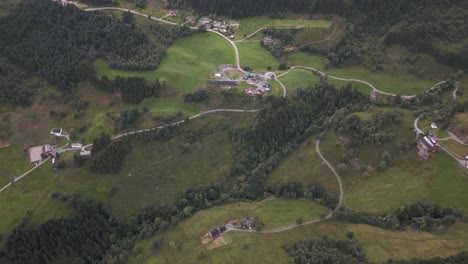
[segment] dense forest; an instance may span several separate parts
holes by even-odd
[[[58,219],[50,220],[34,229],[24,228],[17,228],[8,238],[5,245],[6,252],[0,252],[0,263],[7,264],[21,263],[40,264],[45,264],[53,262],[57,256],[75,256],[82,261],[74,263],[93,263],[97,257],[104,254],[114,241],[115,241],[126,235],[124,226],[118,223],[116,218],[100,203],[91,200],[83,199],[75,195],[70,196],[62,196],[60,199],[68,204],[74,211],[73,216],[67,219]],[[56,194],[55,198],[60,198]]]
[[[63,89],[72,89],[76,82],[88,78],[93,72],[93,60],[98,57],[102,57],[109,61],[112,67],[135,70],[146,70],[156,68],[164,55],[168,44],[173,43],[174,39],[190,32],[186,28],[166,29],[160,26],[151,32],[160,41],[154,42],[133,22],[131,14],[124,14],[122,21],[116,19],[99,12],[85,12],[72,5],[64,6],[55,4],[47,0],[23,0],[17,12],[0,19],[0,42],[5,54],[12,62],[20,65],[30,71],[39,73],[49,81]]]
[[[355,211],[347,209],[342,209],[336,212],[337,219],[353,223],[362,223],[376,226],[387,229],[400,230],[404,229],[408,226],[412,226],[417,229],[424,231],[441,233],[445,231],[445,227],[454,224],[456,220],[462,218],[463,214],[458,210],[450,208],[445,208],[433,203],[425,201],[414,201],[416,202],[411,202],[404,206],[394,209],[383,215],[374,215],[364,212]]]
[[[285,244],[284,247],[289,256],[289,263],[300,264],[310,263],[319,264],[337,264],[342,263],[353,264],[366,263],[366,255],[364,250],[358,241],[354,239],[352,233],[348,233],[348,240],[337,240],[329,238],[326,236],[320,239],[314,239],[292,242]]]
[[[27,106],[31,104],[31,99],[32,95],[36,92],[38,86],[38,82],[31,77],[25,72],[17,67],[11,64],[8,60],[4,58],[0,58],[0,103],[5,103],[15,105]]]

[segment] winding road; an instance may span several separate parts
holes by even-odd
[[[285,226],[275,229],[258,231],[254,230],[231,229],[230,231],[257,233],[278,233],[302,226],[317,223],[332,218],[334,213],[342,207],[344,194],[342,181],[335,169],[322,155],[319,148],[320,140],[317,140],[315,147],[317,154],[330,169],[333,173],[338,183],[340,193],[338,203],[335,209],[329,213],[326,217],[305,222],[300,225],[296,224]],[[303,69],[312,71],[332,79],[351,82],[357,82],[362,83],[372,88],[372,91],[385,95],[396,96],[395,94],[384,92],[378,89],[368,82],[357,79],[348,79],[331,76],[312,67],[300,66],[293,66],[287,71],[279,75],[274,75],[274,80],[279,83],[283,90],[283,98],[287,93],[286,86],[278,79],[295,69]],[[176,26],[178,23],[168,21],[160,18],[156,18],[130,9],[115,7],[101,7],[99,8],[89,8],[83,10],[91,12],[94,11],[114,10],[128,12],[160,22]],[[247,73],[241,68],[239,52],[235,42],[242,42],[265,28],[261,28],[239,41],[233,41],[219,32],[209,29],[206,31],[218,35],[222,37],[231,44],[235,51],[237,68],[240,72]],[[245,113],[254,113],[259,111],[259,109],[248,110],[240,109],[214,109],[197,114],[187,119],[192,120],[208,114],[224,112]],[[0,189],[0,193],[4,191],[14,183],[25,177],[45,163],[50,159],[47,158],[31,169]],[[163,126],[156,127],[132,131],[112,136],[111,139],[115,140],[126,136],[163,128]],[[80,149],[62,147],[58,149],[59,153],[70,151],[76,151]],[[181,120],[168,125],[173,126],[185,122],[185,120]],[[421,131],[417,126],[418,118],[414,121],[415,131]],[[400,97],[409,99],[415,97],[415,95],[406,95]],[[428,90],[430,90],[436,87],[445,81],[441,81]],[[456,89],[453,94],[454,99],[456,99]],[[189,27],[194,30],[199,30],[195,27]],[[87,146],[92,146],[92,144],[88,144]],[[302,28],[300,27],[292,27],[295,28]]]
[[[349,82],[356,82],[364,84],[370,87],[373,92],[385,95],[392,96],[397,96],[397,94],[390,93],[382,91],[377,88],[373,85],[366,81],[358,79],[352,79],[342,78],[330,75],[327,74],[315,68],[304,66],[296,65],[298,66],[293,66],[287,71],[276,76],[275,81],[279,83],[283,90],[283,97],[285,97],[287,92],[286,88],[282,82],[277,78],[279,78],[287,74],[291,71],[295,69],[303,69],[308,70],[319,73],[322,76],[326,76],[331,79]],[[182,25],[177,23],[158,18],[153,17],[146,14],[129,9],[125,8],[113,7],[100,7],[98,8],[88,8],[83,11],[103,11],[110,10],[127,12],[144,17],[148,17],[154,20],[159,22],[164,23],[171,25]],[[249,38],[258,33],[266,27],[263,27],[250,34],[245,38],[237,41],[233,41],[221,33],[211,29],[206,29],[206,31],[216,34],[223,38],[231,44],[234,49],[236,57],[236,66],[239,71],[243,73],[247,73],[242,68],[240,62],[240,57],[238,49],[235,42],[241,42]],[[442,81],[437,83],[432,87],[427,90],[428,92],[446,81]],[[411,99],[417,95],[402,95],[401,97],[407,99]],[[198,27],[188,27],[194,30],[198,30]],[[298,26],[296,27],[287,27],[290,28],[303,28],[303,26]],[[456,96],[454,93],[454,99]]]
[[[304,222],[301,224],[293,224],[273,229],[265,230],[253,230],[241,229],[233,228],[228,231],[231,231],[249,233],[269,234],[282,232],[303,226],[313,224],[327,220],[332,218],[334,213],[342,207],[343,201],[344,193],[342,181],[339,175],[334,168],[323,156],[319,148],[320,142],[319,138],[316,142],[315,149],[317,153],[322,160],[330,169],[333,173],[336,179],[339,186],[339,196],[338,203],[334,210],[329,213],[328,215],[323,218],[315,219],[308,221]]]
[[[312,67],[302,66],[292,66],[289,70],[277,76],[279,78],[287,74],[291,71],[295,69],[303,69],[318,73],[322,76],[332,79],[337,80],[349,82],[356,82],[364,84],[368,86],[373,90],[371,91],[381,94],[391,96],[397,96],[396,94],[385,92],[380,90],[373,85],[368,82],[362,80],[356,79],[352,79],[342,78],[330,75],[328,75],[325,73],[317,69]],[[406,99],[410,99],[415,97],[417,95],[402,95],[401,97]],[[432,87],[427,90],[428,91],[429,91],[433,89],[439,85],[446,82],[442,81],[437,83]]]

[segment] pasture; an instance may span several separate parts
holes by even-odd
[[[113,79],[117,76],[129,76],[142,77],[149,81],[154,81],[158,79],[162,81],[166,81],[170,87],[183,92],[191,92],[196,91],[201,83],[206,79],[222,64],[235,64],[235,60],[234,51],[230,44],[220,37],[210,33],[202,33],[180,39],[168,49],[166,55],[161,62],[157,70],[149,71],[129,71],[113,69],[103,60],[96,60],[94,64],[97,78],[106,75],[109,79]]]
[[[319,157],[315,150],[315,137],[312,137],[303,143],[295,150],[281,161],[279,165],[274,169],[267,180],[267,184],[274,182],[281,182],[285,183],[290,182],[299,182],[305,184],[319,184],[327,190],[337,195],[339,194],[338,184],[334,176],[329,168]]]
[[[254,234],[230,232],[225,235],[232,242],[222,247],[207,251],[200,241],[200,233],[195,232],[190,219],[206,213],[202,211],[191,218],[182,222],[164,234],[164,238],[157,250],[151,246],[151,239],[140,242],[135,248],[142,249],[143,253],[130,255],[129,263],[198,263],[202,261],[209,263],[287,263],[288,257],[282,246],[287,242],[304,239],[320,238],[326,235],[338,239],[345,239],[347,232],[353,232],[355,238],[363,244],[369,263],[382,263],[391,258],[395,260],[413,258],[429,258],[437,256],[449,256],[468,249],[465,239],[468,234],[467,224],[458,223],[448,228],[446,233],[440,235],[417,231],[410,228],[405,231],[391,231],[365,225],[348,224],[335,221],[327,221],[320,223],[296,228],[287,232],[272,234]]]
[[[295,27],[299,26],[310,27],[315,27],[326,28],[331,25],[331,21],[317,20],[309,20],[287,19],[272,19],[265,17],[251,17],[247,18],[244,18],[240,20],[241,27],[235,38],[236,40],[244,38],[244,35],[248,35],[263,27]]]
[[[240,57],[240,62],[242,67],[247,66],[257,71],[266,71],[268,66],[272,67],[273,69],[277,69],[279,65],[279,60],[272,55],[267,49],[261,46],[259,42],[241,42],[235,44],[238,48]]]

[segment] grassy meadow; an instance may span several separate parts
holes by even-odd
[[[325,165],[318,155],[315,150],[315,137],[313,137],[303,143],[293,152],[281,161],[279,165],[272,172],[268,179],[267,183],[276,182],[299,182],[305,184],[318,184],[324,187],[328,191],[332,192],[337,196],[339,193],[338,184],[333,174],[326,164]]]
[[[386,92],[404,95],[411,95],[424,92],[430,88],[436,83],[447,78],[450,73],[455,72],[455,69],[441,65],[429,58],[423,56],[420,62],[414,67],[425,73],[424,77],[419,77],[409,72],[412,68],[395,63],[390,65],[384,72],[376,71],[374,72],[362,66],[350,66],[346,67],[325,69],[325,65],[327,61],[325,57],[318,55],[311,54],[303,52],[298,52],[288,56],[287,60],[291,66],[300,65],[315,68],[328,74],[336,77],[348,79],[358,79],[366,81],[370,83],[380,90]],[[364,89],[364,85],[353,82],[360,89]],[[439,72],[435,69],[441,69]]]
[[[331,25],[331,21],[317,20],[309,20],[287,19],[272,19],[264,17],[251,17],[249,18],[244,18],[240,20],[241,27],[235,38],[236,39],[240,39],[244,38],[244,34],[248,35],[263,27],[287,27],[298,26],[327,28]]]
[[[206,79],[222,64],[235,64],[235,59],[234,50],[228,42],[215,34],[203,33],[180,39],[168,49],[166,55],[157,69],[152,71],[128,71],[113,69],[103,60],[98,60],[94,63],[96,74],[99,78],[104,75],[111,79],[117,76],[131,76],[142,77],[150,81],[154,81],[157,79],[164,81],[172,88],[185,92],[191,92],[196,91],[201,83]]]
[[[449,256],[468,249],[465,239],[468,234],[468,224],[458,223],[447,229],[446,233],[440,235],[409,229],[403,232],[385,230],[366,225],[347,224],[335,221],[328,221],[311,225],[299,227],[290,231],[273,234],[252,234],[231,232],[222,236],[232,243],[208,251],[201,243],[201,236],[209,230],[205,227],[201,229],[190,220],[195,219],[205,219],[205,213],[213,209],[209,209],[198,213],[191,218],[180,223],[165,234],[160,246],[155,250],[151,245],[151,239],[141,242],[135,247],[143,251],[139,254],[134,254],[129,257],[129,263],[212,263],[287,263],[288,257],[282,246],[287,242],[304,239],[320,238],[326,235],[338,239],[345,239],[347,232],[353,232],[355,238],[363,244],[369,263],[382,263],[391,258],[395,260],[419,257],[424,258],[429,258],[437,256]],[[212,227],[218,225],[217,218],[210,222]]]
[[[303,69],[295,69],[291,71],[287,74],[278,79],[287,87],[288,92],[293,92],[298,88],[305,88],[314,86],[316,84],[320,83],[320,79],[311,72]]]
[[[259,42],[241,42],[236,44],[239,51],[240,60],[241,66],[247,66],[257,71],[266,71],[268,66],[272,67],[274,69],[278,68],[279,64],[279,60],[272,55],[267,49],[262,47]]]

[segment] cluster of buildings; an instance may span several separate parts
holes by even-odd
[[[240,27],[240,24],[229,24],[227,21],[223,20],[214,20],[205,17],[198,20],[198,24],[205,27],[205,28],[214,30],[226,34],[229,32],[229,29],[238,28]]]
[[[248,73],[242,78],[245,80],[250,84],[255,85],[258,87],[256,88],[249,88],[245,89],[245,93],[249,95],[258,95],[267,92],[271,91],[271,84],[265,81],[261,81],[261,76],[258,74],[252,73]]]

